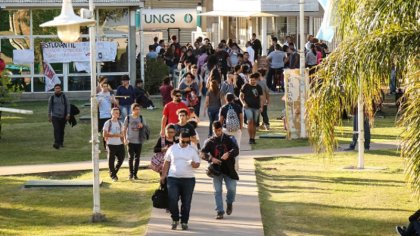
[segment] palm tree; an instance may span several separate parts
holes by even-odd
[[[340,118],[344,109],[349,111],[356,106],[359,92],[358,80],[360,80],[362,96],[365,106],[365,111],[372,122],[374,113],[373,104],[381,99],[381,87],[388,82],[392,64],[394,63],[405,82],[406,88],[399,123],[404,128],[401,137],[401,155],[407,160],[406,171],[408,180],[416,194],[420,197],[420,77],[420,1],[394,0],[332,0],[335,23],[337,31],[336,36],[340,43],[335,51],[323,62],[317,74],[318,78],[322,78],[322,83],[310,92],[307,100],[308,134],[316,151],[332,154],[337,144],[334,135],[334,125],[341,125]]]

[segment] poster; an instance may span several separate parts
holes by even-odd
[[[285,89],[285,99],[286,119],[287,137],[290,141],[290,139],[296,139],[301,138],[301,101],[300,82],[301,78],[299,69],[284,69]],[[305,94],[308,90],[308,79],[309,77],[308,70],[305,70],[305,79],[306,87]]]
[[[22,50],[13,50],[13,63],[19,65],[31,64],[34,63],[34,51],[29,49],[26,49]]]

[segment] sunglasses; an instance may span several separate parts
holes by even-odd
[[[178,94],[176,95],[174,96],[176,97],[181,97],[183,95]]]
[[[191,141],[181,141],[182,144],[190,144]]]

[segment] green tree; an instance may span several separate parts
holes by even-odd
[[[333,8],[337,39],[340,43],[335,51],[323,62],[317,74],[318,78],[322,78],[319,87],[311,91],[307,101],[308,113],[308,134],[317,151],[332,154],[337,144],[334,134],[334,125],[341,125],[340,119],[343,109],[349,110],[357,105],[358,90],[358,79],[362,82],[362,95],[364,99],[365,109],[372,123],[373,120],[373,104],[381,99],[381,87],[388,84],[392,64],[396,65],[406,87],[399,123],[405,129],[401,135],[401,155],[407,160],[406,171],[408,180],[416,194],[420,197],[420,92],[420,57],[420,1],[393,0],[335,0]]]

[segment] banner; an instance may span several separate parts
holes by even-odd
[[[324,14],[322,23],[316,36],[318,39],[327,41],[331,43],[335,33],[334,29],[332,25],[332,19],[333,1],[329,0],[318,0],[318,1],[323,8],[324,10]]]
[[[49,63],[58,63],[81,62],[90,62],[90,47],[89,42],[66,43],[58,42],[42,42],[41,44],[43,55],[43,60]],[[96,44],[97,62],[111,61],[115,61],[117,54],[117,42],[98,41]]]
[[[44,73],[45,77],[45,90],[46,92],[54,88],[54,85],[59,84],[61,84],[61,82],[59,78],[56,74],[54,70],[49,63],[44,61],[43,66]]]
[[[301,77],[299,69],[284,69],[285,94],[285,101],[286,119],[287,139],[296,139],[301,137],[301,104],[300,83]],[[309,77],[308,70],[305,70],[305,77],[306,89],[305,94],[308,90],[309,82]]]
[[[142,9],[141,12],[142,15],[141,22],[144,30],[169,29],[167,28],[196,28],[197,24],[197,9],[179,9],[161,8],[159,9]]]
[[[13,50],[13,63],[19,65],[29,64],[34,63],[34,51],[29,49],[26,49],[22,50]]]

